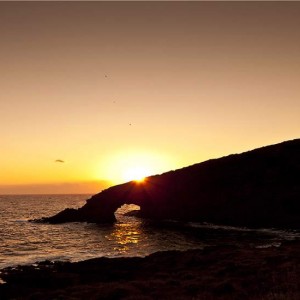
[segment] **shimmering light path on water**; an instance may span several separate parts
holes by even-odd
[[[102,256],[114,257],[123,256],[143,256],[157,251],[170,250],[184,250],[192,248],[201,248],[207,245],[214,245],[220,243],[248,243],[257,247],[278,246],[283,239],[290,239],[299,238],[299,233],[291,231],[254,230],[199,224],[184,224],[173,222],[167,222],[163,224],[158,224],[131,216],[125,216],[126,212],[138,208],[133,205],[122,206],[116,213],[117,221],[114,225],[101,225],[86,223],[70,223],[54,225],[28,222],[28,220],[52,215],[68,207],[78,208],[82,206],[90,195],[37,195],[13,196],[0,196],[0,268],[21,264],[26,264],[47,259],[52,260],[68,260],[75,261]]]
[[[33,262],[46,259],[55,260],[80,260],[100,256],[143,256],[159,250],[174,249],[181,249],[193,247],[193,242],[186,239],[184,235],[179,235],[171,231],[147,229],[143,224],[142,220],[134,217],[124,216],[123,214],[135,207],[129,206],[120,208],[117,214],[118,222],[113,225],[102,226],[88,223],[72,223],[53,225],[28,222],[28,220],[45,216],[49,216],[67,207],[81,207],[89,196],[85,195],[37,195],[27,196],[0,196],[0,223],[0,268],[6,266]]]

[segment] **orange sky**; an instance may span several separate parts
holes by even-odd
[[[244,151],[261,146],[299,137],[300,123],[300,91],[299,87],[300,69],[300,2],[44,2],[0,2],[0,34],[1,38],[0,57],[0,112],[1,154],[0,193],[96,192],[109,185],[126,181],[125,173],[133,166],[145,165],[148,171],[155,174],[185,166],[211,158]],[[58,158],[65,162],[55,162]]]

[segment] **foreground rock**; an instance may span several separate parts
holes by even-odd
[[[0,299],[141,299],[268,299],[300,299],[300,246],[299,241],[286,243],[278,248],[257,249],[246,246],[218,246],[206,248],[202,250],[191,250],[183,252],[173,251],[155,253],[145,258],[117,258],[113,259],[101,258],[76,263],[48,262],[42,262],[35,266],[25,266],[15,269],[9,268],[2,270],[0,277],[8,283],[0,285]]]
[[[211,160],[181,169],[150,177],[143,183],[130,182],[109,188],[94,196],[80,209],[68,209],[52,217],[43,219],[44,222],[56,223],[76,221],[83,221],[100,223],[115,222],[114,212],[124,204],[135,204],[140,206],[140,212],[141,216],[154,219],[173,219],[187,221],[194,221],[243,226],[262,227],[260,226],[300,228],[300,139],[298,139],[257,149],[244,153]]]

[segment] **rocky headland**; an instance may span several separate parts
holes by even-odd
[[[243,153],[210,160],[187,167],[158,175],[147,177],[145,181],[140,183],[134,181],[111,187],[88,199],[85,205],[78,209],[67,209],[52,217],[42,218],[42,222],[57,223],[79,221],[101,223],[111,223],[115,221],[114,212],[124,204],[135,204],[140,206],[140,216],[157,220],[170,219],[185,221],[195,221],[231,225],[257,227],[271,227],[300,228],[300,138],[278,144],[267,146]]]
[[[237,247],[232,245],[215,246],[197,250],[158,252],[144,258],[137,257],[131,258],[98,258],[75,263],[46,261],[30,266],[21,266],[14,268],[8,268],[1,270],[0,277],[6,284],[0,284],[0,299],[108,299],[142,299],[146,300],[155,299],[237,299],[277,300],[284,299],[295,300],[300,298],[300,286],[299,281],[300,271],[299,240],[285,243],[280,247],[274,247],[258,249],[246,245]]]

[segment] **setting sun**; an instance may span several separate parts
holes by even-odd
[[[137,182],[143,182],[146,176],[149,176],[151,172],[150,171],[150,170],[144,167],[132,167],[124,172],[124,177],[125,181],[131,181],[133,180]]]
[[[148,151],[141,149],[128,149],[115,153],[110,153],[110,155],[103,158],[102,163],[98,165],[95,170],[98,174],[99,178],[105,178],[109,179],[112,184],[118,184],[130,181],[142,182],[146,177],[153,175],[159,174],[163,172],[168,171],[171,167],[175,165],[174,161],[169,157],[162,153],[158,153],[154,151]],[[101,175],[99,171],[103,171]]]

